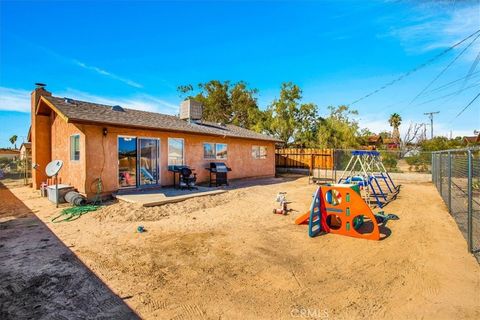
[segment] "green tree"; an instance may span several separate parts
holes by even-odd
[[[375,134],[367,128],[363,128],[359,130],[357,134],[357,140],[358,144],[364,146],[368,145],[368,138],[373,135]]]
[[[258,107],[256,95],[258,94],[258,89],[249,89],[246,83],[241,81],[232,86],[229,91],[231,103],[231,109],[232,113],[230,122],[235,125],[242,127],[257,130],[261,129],[258,125],[262,118],[261,111]]]
[[[258,90],[249,88],[247,84],[243,81],[233,84],[229,81],[212,80],[205,83],[201,83],[196,87],[189,85],[184,85],[177,87],[178,94],[186,99],[190,98],[198,101],[203,104],[203,120],[218,123],[234,124],[249,129],[259,131],[263,128],[259,123],[263,117],[261,110],[258,108],[256,95],[258,94]]]
[[[463,147],[463,143],[462,140],[457,138],[453,139],[449,139],[446,137],[433,137],[435,138],[429,140],[425,140],[420,143],[421,150],[424,151],[435,151],[452,149],[459,148]]]
[[[309,103],[300,105],[300,106],[296,114],[296,121],[297,125],[294,134],[294,143],[299,146],[304,147],[315,147],[317,143],[317,138],[319,123],[320,119],[318,115],[318,108],[314,103]]]
[[[343,149],[354,148],[359,145],[359,129],[358,122],[351,118],[352,115],[356,115],[359,113],[355,110],[351,110],[348,106],[342,105],[337,107],[329,106],[330,113],[329,116],[320,121],[317,138],[319,147],[324,148],[338,148]]]
[[[395,138],[399,139],[400,138],[399,127],[402,121],[402,120],[401,116],[397,113],[393,113],[390,117],[388,121],[390,125],[393,129],[392,133],[392,137]]]
[[[289,144],[293,143],[294,134],[297,123],[295,117],[299,106],[299,102],[302,96],[302,91],[298,86],[290,82],[281,84],[280,98],[274,100],[268,108],[268,115],[272,116],[268,121],[269,125],[266,129],[272,134],[282,140],[285,144]]]
[[[10,143],[13,145],[14,145],[14,149],[17,149],[16,144],[18,137],[17,135],[13,135],[13,136],[9,138]]]
[[[312,103],[301,104],[302,94],[300,87],[291,82],[281,84],[280,97],[274,100],[263,114],[262,123],[264,131],[273,135],[282,140],[287,145],[295,145],[305,147],[311,147],[315,146],[319,120],[318,113],[318,109],[316,105]]]

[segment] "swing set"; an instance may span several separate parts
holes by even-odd
[[[371,200],[374,198],[376,206],[380,208],[384,207],[389,202],[395,199],[400,189],[400,185],[395,185],[390,175],[384,166],[378,151],[362,150],[352,151],[352,155],[338,182],[340,184],[357,184],[363,191],[363,196],[366,203],[370,206],[372,205]]]

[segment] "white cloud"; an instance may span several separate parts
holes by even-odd
[[[77,59],[65,56],[54,51],[42,45],[39,45],[18,37],[15,37],[17,40],[22,42],[32,48],[39,50],[45,54],[54,58],[58,61],[60,61],[66,64],[70,64],[87,70],[92,71],[98,74],[123,83],[135,88],[143,88],[143,85],[137,82],[127,78],[118,75],[99,67],[90,65]]]
[[[0,110],[12,111],[25,112],[30,112],[30,92],[26,90],[20,89],[16,89],[4,87],[0,87]]]
[[[370,114],[359,118],[359,123],[361,128],[368,128],[372,132],[377,134],[383,131],[391,132],[392,130],[388,122],[389,115],[380,115]],[[473,136],[473,129],[469,130],[463,129],[453,128],[451,123],[435,121],[434,124],[434,136],[441,136],[450,137],[450,135],[454,138],[458,136]],[[425,123],[426,127],[426,134],[429,139],[430,135],[430,124],[427,118],[420,119],[408,118],[404,118],[399,128],[401,138],[403,139],[411,124]]]
[[[468,3],[457,9],[453,9],[447,6],[443,3],[434,4],[428,5],[421,5],[414,8],[416,15],[412,18],[408,18],[408,26],[392,29],[386,35],[396,37],[400,39],[402,45],[408,52],[415,53],[420,53],[441,48],[447,48],[479,29],[480,25],[480,5],[477,3]],[[470,60],[474,59],[480,48],[480,40],[473,44],[466,57]],[[467,44],[474,38],[472,38],[465,43]],[[462,44],[461,48],[465,47]]]
[[[146,111],[157,112],[168,114],[177,114],[179,107],[179,105],[172,103],[161,98],[146,94],[139,94],[129,97],[113,97],[99,96],[70,88],[63,92],[60,92],[55,95],[68,97],[73,99],[109,105],[121,105],[122,107]]]
[[[450,133],[453,139],[454,138],[458,136],[464,137],[462,136],[473,136],[474,134],[474,129],[468,130],[463,129],[463,130],[456,129],[452,128],[452,123],[437,122],[435,123],[434,124],[434,135],[437,136],[441,136],[450,137]],[[428,127],[427,130],[428,136],[430,136],[430,127]]]
[[[106,76],[112,79],[117,80],[135,88],[143,88],[143,85],[140,84],[134,81],[117,75],[103,69],[94,66],[88,65],[83,62],[73,59],[72,58],[73,63],[78,66],[85,69],[93,71],[101,75]]]
[[[378,117],[372,116],[367,116],[365,117],[361,117],[359,121],[359,124],[360,128],[366,128],[372,132],[375,133],[379,133],[383,131],[391,131],[391,129],[388,124],[387,119],[375,119]]]
[[[79,100],[109,105],[120,105],[126,108],[169,114],[174,114],[178,113],[179,105],[151,95],[145,94],[137,94],[132,96],[122,97],[109,97],[99,96],[73,89],[66,89],[68,90],[54,93],[55,96],[66,97]],[[4,87],[0,87],[0,110],[9,111],[26,112],[24,113],[30,112],[30,91],[21,89],[16,89]]]

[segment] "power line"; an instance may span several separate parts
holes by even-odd
[[[350,106],[359,102],[371,96],[403,79],[404,78],[425,67],[455,48],[480,32],[480,29],[470,35],[446,49],[441,52],[432,58],[423,63],[398,77],[395,79],[387,83],[381,87],[373,91],[354,101],[347,106]]]
[[[474,73],[475,70],[477,66],[480,61],[480,50],[476,58],[472,64],[468,72],[466,78],[465,76],[465,80],[462,85],[462,89],[464,87],[470,78]]]
[[[463,108],[459,113],[458,113],[452,121],[459,117],[476,99],[480,96],[480,92]]]
[[[416,95],[410,102],[409,105],[411,104],[419,97],[437,80],[458,60],[470,47],[480,36],[480,34],[479,34],[450,62],[431,82],[425,87],[423,88],[421,92]]]
[[[434,92],[443,89],[450,87],[456,83],[468,77],[469,76],[464,76],[462,77],[437,87],[426,92],[424,95],[429,95]],[[410,99],[406,98],[399,101],[394,102],[385,106],[384,110],[388,110],[395,106],[408,101]],[[480,75],[480,71],[475,71],[477,72],[472,73],[470,77],[472,79],[477,77]]]
[[[480,82],[478,82],[474,84],[463,89],[458,90],[442,96],[435,98],[419,103],[418,103],[413,106],[418,106],[430,103],[434,101],[443,99],[451,96],[455,96],[459,94],[472,88],[474,88],[480,86]]]
[[[452,81],[437,87],[433,89],[429,90],[424,93],[424,96],[436,91],[449,87],[453,85],[462,80],[466,79],[466,81],[471,80],[469,79],[480,73],[480,71],[477,71],[472,73],[455,80]]]

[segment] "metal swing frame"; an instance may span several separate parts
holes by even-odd
[[[364,199],[370,206],[370,197],[374,196],[377,207],[381,208],[389,201],[388,193],[384,192],[380,184],[378,179],[382,179],[385,183],[390,193],[395,196],[398,192],[398,188],[394,183],[384,166],[380,158],[380,154],[378,151],[358,150],[354,150],[350,159],[338,182],[339,183],[356,183],[364,187],[366,192]],[[362,181],[353,181],[353,177],[360,176],[362,177]],[[356,171],[357,162],[361,169]],[[380,201],[382,197],[384,202]]]

